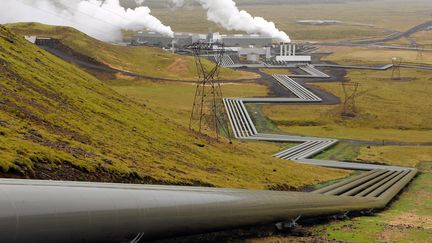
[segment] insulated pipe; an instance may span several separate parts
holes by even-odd
[[[138,236],[147,239],[206,232],[252,225],[275,223],[296,218],[300,215],[305,217],[340,213],[348,211],[379,207],[382,203],[376,198],[337,197],[324,195],[298,192],[281,192],[185,187],[134,185],[108,184],[20,180],[0,180],[0,242],[41,242],[45,243],[56,242],[129,242]]]
[[[292,154],[293,153],[297,152],[299,150],[316,142],[317,141],[308,141],[303,143],[287,149],[282,151],[278,153],[273,155],[275,157],[279,157],[279,158],[288,156]]]
[[[400,180],[408,174],[411,172],[408,170],[406,171],[404,171],[397,176],[380,187],[374,191],[367,195],[367,197],[376,197],[380,195],[384,192],[388,190],[390,188]]]
[[[323,100],[311,92],[303,86],[296,82],[287,75],[272,75],[273,78],[277,80],[280,84],[295,94],[297,97],[306,101],[320,101]]]
[[[244,101],[239,100],[241,101],[239,101],[242,108],[245,112],[246,117],[248,121],[252,128],[253,134],[254,135],[258,133],[254,124],[252,121],[252,120],[243,102]]]
[[[377,182],[382,180],[387,177],[394,172],[392,171],[386,171],[385,173],[376,178],[350,190],[342,194],[342,196],[354,196],[358,193],[364,190]]]
[[[240,114],[244,124],[247,131],[247,135],[250,136],[254,135],[255,134],[253,129],[252,127],[252,123],[250,123],[245,114],[246,113],[247,115],[247,110],[245,113],[245,108],[246,107],[242,106],[241,101],[237,100],[235,102],[237,107],[238,107]]]
[[[239,128],[239,134],[241,134],[241,137],[247,137],[249,136],[246,131],[246,128],[241,120],[240,111],[239,113],[238,108],[235,102],[235,100],[231,100],[231,106],[233,110],[235,117],[234,119],[236,120],[238,128]]]
[[[326,149],[330,148],[330,147],[335,145],[338,142],[335,140],[331,141],[327,141],[323,146],[318,149],[316,149],[316,150],[309,153],[302,157],[304,158],[308,158],[316,155],[320,153]]]
[[[408,174],[399,181],[389,189],[383,193],[380,197],[383,200],[385,200],[384,203],[387,204],[402,190],[403,190],[408,183],[412,180],[414,179],[418,172],[417,169],[411,169]]]
[[[313,191],[313,193],[325,193],[340,187],[365,177],[370,175],[374,173],[379,170],[371,170],[373,171],[366,172],[348,179],[342,181],[326,187]]]
[[[329,142],[327,141],[319,141],[317,144],[312,147],[308,149],[295,154],[291,156],[291,159],[295,160],[297,159],[301,159],[309,157],[308,155],[313,153],[317,153],[323,151],[329,144]]]
[[[288,151],[282,156],[280,156],[280,158],[289,160],[294,159],[295,159],[294,157],[298,154],[299,154],[310,149],[312,149],[320,143],[320,141],[310,141],[312,142],[307,142],[303,144],[297,146],[292,149],[294,150]]]
[[[229,107],[230,100],[229,100],[225,98],[224,97],[223,102],[225,107],[227,111],[227,115],[233,132],[235,137],[237,138],[241,137],[236,133],[238,132],[237,125],[237,124],[233,122],[233,116],[232,111],[230,105]]]
[[[293,56],[296,56],[296,46],[294,43],[293,48]]]
[[[339,195],[350,190],[367,182],[385,173],[385,171],[383,170],[378,170],[373,173],[367,176],[360,179],[347,184],[325,193],[325,194],[332,195]]]
[[[312,142],[307,142],[303,144],[297,146],[293,148],[293,150],[288,153],[287,153],[282,157],[288,157],[288,158],[300,153],[306,150],[308,150],[314,147],[322,141],[310,141]]]
[[[398,175],[404,172],[402,171],[396,171],[384,179],[380,181],[368,188],[356,195],[356,196],[360,196],[362,197],[366,196],[384,184],[391,180]]]

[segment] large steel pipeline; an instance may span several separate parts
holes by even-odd
[[[391,185],[377,197],[371,196],[338,196],[322,194],[330,189],[344,188],[348,184],[340,183],[338,187],[331,186],[327,189],[314,191],[318,193],[292,192],[284,192],[193,187],[158,186],[100,183],[66,182],[27,180],[16,180],[0,179],[0,242],[133,242],[134,238],[146,239],[163,238],[186,234],[200,233],[252,225],[266,224],[289,221],[299,216],[306,217],[328,215],[374,208],[379,209],[384,208],[406,185],[417,174],[416,169],[403,172],[406,176]]]
[[[382,207],[381,199],[375,198],[356,198],[297,192],[282,192],[184,187],[110,184],[21,180],[0,180],[0,242],[130,242],[138,236],[147,239],[205,232],[244,226],[281,222],[293,219],[301,215],[305,217],[340,213],[353,210]]]
[[[380,195],[363,197],[359,196],[338,196],[322,194],[330,189],[319,190],[315,193],[295,192],[284,192],[193,187],[158,186],[98,183],[62,182],[49,181],[0,179],[0,242],[133,242],[134,238],[146,239],[163,238],[180,235],[206,232],[246,226],[282,222],[294,219],[299,216],[306,217],[329,215],[372,208],[377,209],[384,208],[406,185],[418,173],[414,169],[403,172],[406,176],[390,185]],[[346,187],[346,183],[339,183],[340,188]],[[330,186],[331,190],[339,187]]]

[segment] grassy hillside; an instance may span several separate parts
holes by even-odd
[[[33,35],[49,37],[60,39],[63,44],[77,52],[83,55],[88,56],[106,65],[119,70],[132,72],[150,77],[185,80],[196,80],[196,70],[195,63],[192,57],[179,56],[162,50],[157,48],[145,47],[128,47],[111,44],[99,41],[84,34],[70,27],[64,27],[45,25],[37,23],[19,23],[6,25],[9,28],[20,35]],[[236,71],[229,69],[222,69],[220,78],[233,80],[254,78],[257,76],[252,73]],[[210,61],[206,65],[212,65]]]
[[[253,188],[271,188],[277,185],[282,185],[295,188],[322,181],[347,176],[348,172],[299,165],[271,158],[269,154],[281,148],[273,144],[254,143],[229,145],[226,141],[219,142],[191,133],[185,128],[142,104],[138,104],[118,94],[102,82],[73,66],[42,50],[0,26],[0,161],[1,175],[49,179],[151,182],[175,184],[199,184],[230,187]]]

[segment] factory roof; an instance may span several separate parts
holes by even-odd
[[[273,37],[264,36],[256,34],[236,34],[232,35],[221,35],[222,38],[261,38],[270,39]]]

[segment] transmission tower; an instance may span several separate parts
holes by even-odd
[[[343,109],[341,113],[342,116],[351,117],[355,117],[357,112],[356,105],[356,99],[358,96],[359,87],[359,83],[355,83],[341,82],[342,87],[344,94]]]
[[[416,44],[417,55],[416,60],[423,60],[423,48],[420,46],[419,46]]]
[[[223,132],[231,140],[231,136],[227,124],[226,114],[223,104],[223,96],[219,79],[219,73],[222,65],[222,61],[225,54],[225,50],[223,45],[205,42],[197,42],[188,47],[193,51],[198,75],[195,96],[190,119],[189,129],[208,134],[214,132],[218,140]],[[211,65],[204,63],[209,58],[214,58],[215,64]]]
[[[401,78],[401,69],[402,59],[400,58],[394,57],[396,58],[392,58],[392,75],[391,79],[394,80],[400,80]]]

